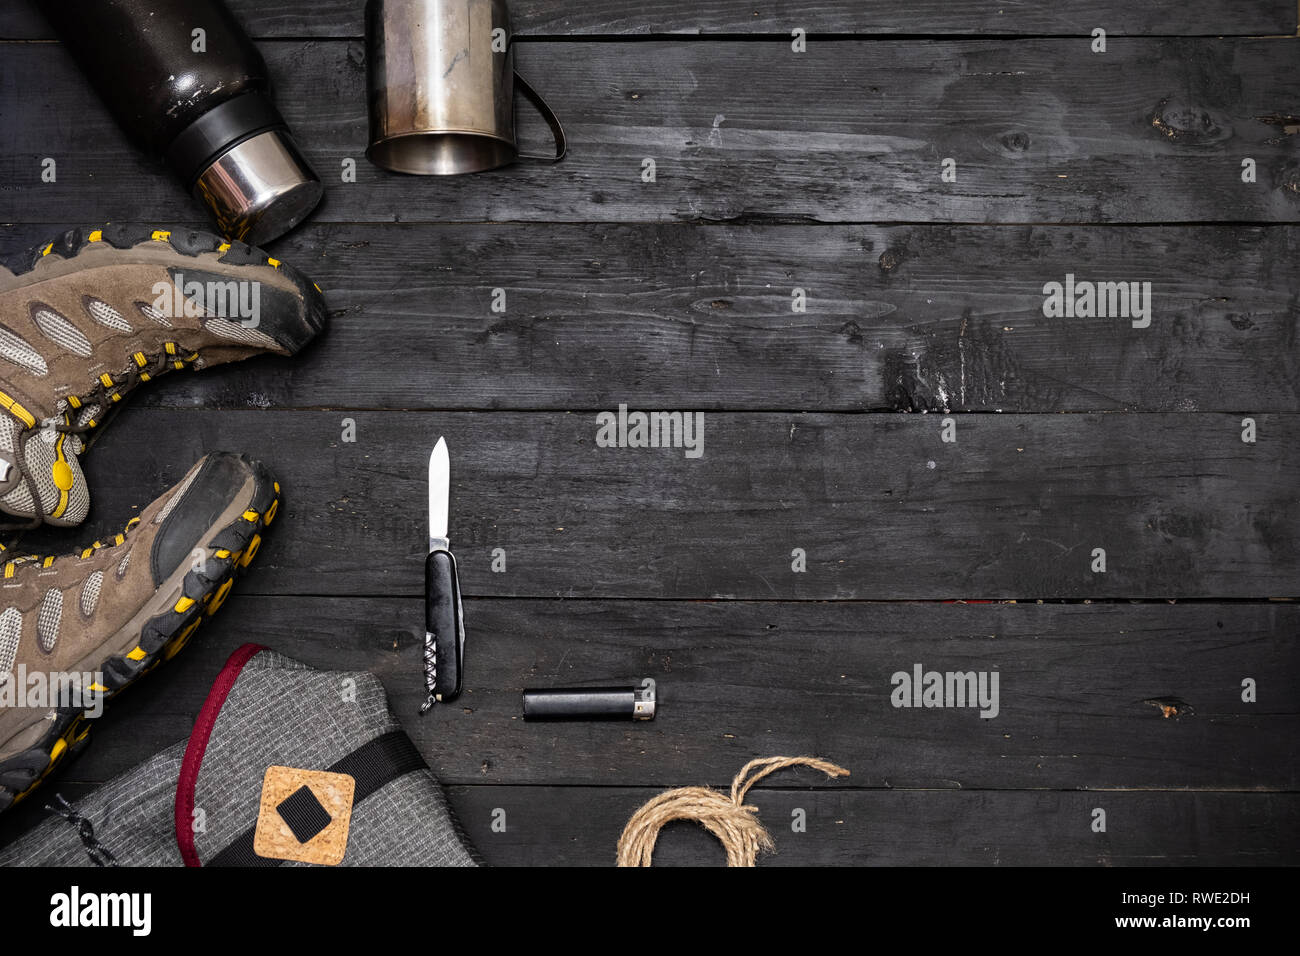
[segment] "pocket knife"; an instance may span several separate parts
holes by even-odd
[[[463,611],[455,558],[450,550],[448,537],[450,480],[448,451],[444,438],[440,437],[431,454],[429,462],[429,550],[425,566],[425,641],[423,659],[427,698],[420,712],[425,713],[437,702],[449,701],[459,696],[462,681],[464,642]]]

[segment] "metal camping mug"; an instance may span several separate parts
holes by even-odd
[[[365,156],[376,165],[397,172],[426,175],[454,175],[494,169],[520,159],[514,128],[514,90],[516,86],[535,106],[551,128],[557,148],[553,161],[561,159],[567,149],[562,126],[538,94],[515,71],[508,10],[504,0],[368,0],[366,10],[367,77],[370,142]]]

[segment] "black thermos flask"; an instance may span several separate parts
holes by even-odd
[[[206,203],[224,236],[254,243],[263,243],[285,233],[310,213],[321,197],[323,187],[298,150],[271,98],[265,61],[221,0],[40,0],[41,9],[119,123],[137,145],[166,160],[188,190]]]

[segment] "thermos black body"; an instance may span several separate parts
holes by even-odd
[[[292,140],[285,121],[273,103],[264,59],[221,0],[66,0],[38,5],[121,127],[139,147],[165,160],[188,189],[208,205],[223,235],[256,243],[268,241],[288,231],[308,214],[321,198],[321,185]]]

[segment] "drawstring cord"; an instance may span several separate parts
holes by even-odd
[[[59,807],[47,803],[44,808],[52,814],[65,820],[75,827],[90,859],[96,865],[102,867],[108,866],[115,867],[119,865],[114,854],[100,841],[95,837],[92,822],[76,813],[74,808],[58,793],[53,796]]]

